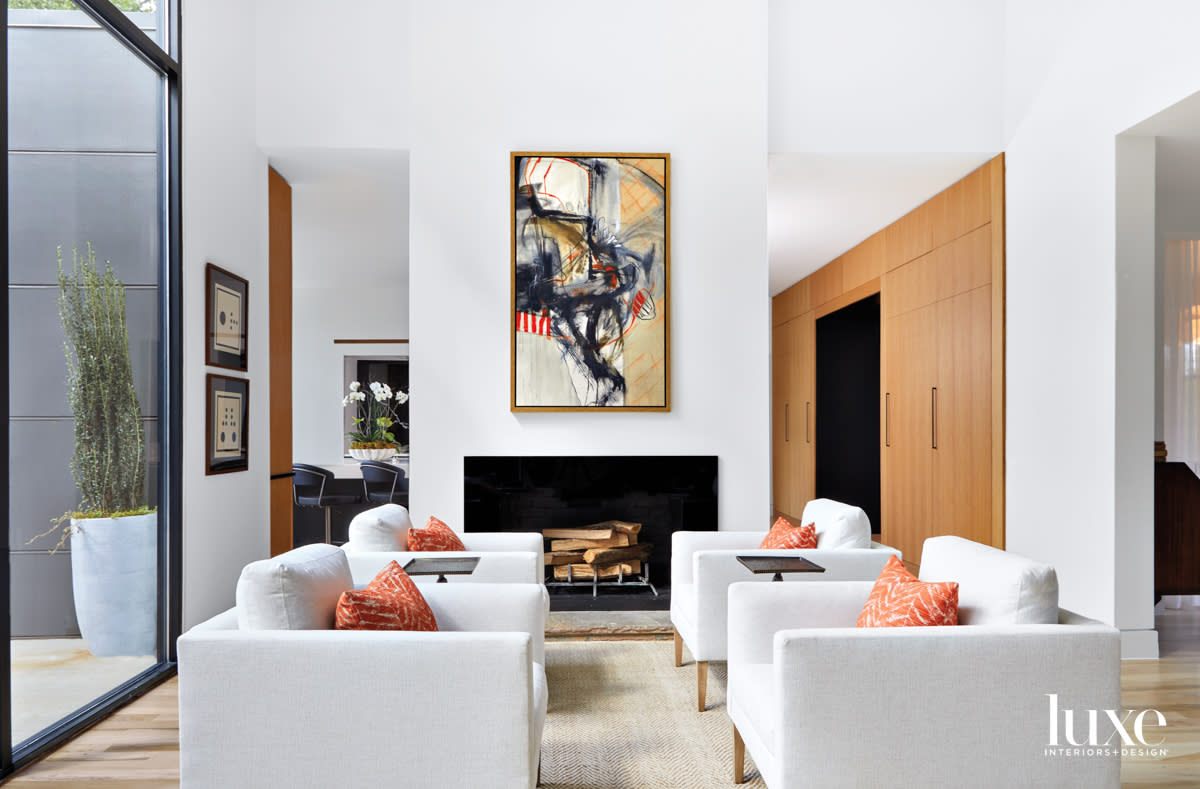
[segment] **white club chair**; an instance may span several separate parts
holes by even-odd
[[[758,548],[767,531],[676,531],[672,537],[670,614],[675,636],[675,666],[682,665],[682,649],[685,643],[696,662],[698,710],[705,711],[708,662],[727,660],[727,592],[730,584],[741,581],[771,582],[770,575],[754,575],[736,560],[738,556],[802,556],[825,568],[823,573],[792,573],[784,576],[785,583],[840,580],[875,580],[891,555],[901,555],[896,550],[872,541],[869,519],[861,508],[827,499],[814,499],[805,506],[801,524],[814,523],[817,536],[817,548],[808,550],[764,550]]]
[[[408,785],[412,781],[436,787],[535,787],[547,700],[543,651],[545,616],[541,590],[533,584],[436,584],[420,589],[438,621],[439,632],[341,631],[331,629],[337,600],[343,589],[371,579],[351,576],[346,553],[329,545],[310,545],[248,566],[239,582],[237,606],[189,630],[178,641],[181,787],[191,789]]]
[[[348,526],[348,540],[342,547],[348,556],[355,576],[372,577],[393,559],[403,565],[413,558],[434,558],[470,555],[479,557],[479,563],[471,575],[447,575],[448,582],[503,582],[542,583],[544,578],[544,542],[541,533],[511,532],[467,532],[457,534],[464,544],[465,552],[408,551],[408,532],[412,527],[409,511],[400,504],[385,504],[363,511],[354,517]],[[423,587],[435,581],[435,576],[414,576],[414,581]]]
[[[954,537],[936,537],[925,541],[920,577],[924,581],[956,581],[959,585],[959,626],[855,628],[856,621],[874,585],[870,581],[805,584],[733,584],[729,591],[728,713],[734,724],[734,779],[740,783],[747,751],[770,789],[802,787],[920,786],[925,787],[1119,787],[1121,737],[1106,721],[1104,710],[1120,710],[1120,649],[1117,629],[1058,608],[1058,584],[1053,568],[1010,553]],[[1099,711],[1101,743],[1111,735],[1116,747],[1102,755],[1061,755],[1047,752],[1055,740],[1067,747],[1064,710],[1074,710],[1074,742],[1088,737],[1088,710]]]

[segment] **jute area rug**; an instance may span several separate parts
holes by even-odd
[[[696,710],[696,669],[685,649],[685,666],[675,668],[671,641],[576,641],[546,643],[549,704],[542,743],[542,789],[708,789],[733,786],[733,728],[725,710],[726,671],[723,663],[710,664],[707,692],[708,708],[703,714]],[[766,789],[747,755],[745,788]]]

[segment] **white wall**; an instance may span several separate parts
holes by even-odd
[[[375,290],[359,295],[349,290],[298,289],[293,290],[293,457],[297,462],[323,464],[343,462],[343,409],[340,402],[346,393],[343,387],[343,361],[345,356],[390,356],[407,354],[407,346],[385,345],[334,344],[332,339],[401,338],[405,336],[398,327],[407,318],[396,310],[395,291]],[[321,321],[301,320],[301,315],[321,315]]]
[[[620,0],[596,7],[540,1],[514,6],[480,1],[412,6],[412,105],[411,316],[412,509],[416,520],[434,513],[461,530],[463,507],[462,458],[480,454],[718,454],[721,529],[762,529],[769,521],[769,312],[767,308],[766,181],[766,2],[692,2]],[[671,316],[672,412],[664,414],[510,413],[510,247],[509,152],[519,150],[628,151],[671,153]]]
[[[1007,148],[1007,544],[1010,549],[1054,563],[1059,575],[1062,605],[1142,633],[1126,640],[1150,651],[1145,626],[1152,597],[1136,601],[1134,610],[1116,601],[1117,589],[1144,588],[1153,563],[1117,561],[1125,528],[1141,533],[1153,512],[1140,512],[1136,524],[1117,520],[1115,492],[1127,481],[1118,479],[1117,453],[1150,459],[1152,430],[1132,438],[1127,426],[1153,414],[1153,393],[1139,392],[1120,413],[1116,407],[1117,379],[1141,371],[1117,365],[1117,271],[1116,237],[1116,135],[1200,88],[1200,51],[1191,39],[1200,21],[1200,6],[1185,1],[1137,5],[1108,0],[1089,4],[1074,22],[1078,32],[1063,38],[1063,48],[1024,117],[1006,125],[1016,130]],[[1008,26],[1037,24],[1036,2],[1009,4]]]
[[[394,354],[397,348],[358,348],[332,342],[336,339],[408,339],[408,156],[390,157],[390,166],[379,166],[380,177],[343,167],[338,176],[293,186],[293,456],[297,461],[309,463],[342,462],[342,436],[343,358],[348,355]]]
[[[1116,300],[1115,463],[1114,507],[1115,533],[1115,619],[1122,627],[1127,653],[1157,651],[1153,609],[1154,513],[1154,471],[1150,449],[1154,433],[1156,390],[1155,351],[1157,345],[1155,288],[1156,238],[1155,137],[1123,134],[1116,139]]]
[[[1167,239],[1200,238],[1200,118],[1190,118],[1176,128],[1162,130],[1173,135],[1157,138],[1156,179],[1157,253],[1156,276],[1156,329],[1155,380],[1160,385],[1156,395],[1155,440],[1164,440],[1164,359],[1163,355],[1164,307],[1163,281],[1165,268],[1165,243]],[[1200,97],[1192,95],[1184,104],[1200,105]],[[1168,444],[1168,460],[1177,459]]]
[[[233,604],[235,583],[243,565],[268,554],[268,403],[268,293],[266,247],[267,161],[255,146],[254,29],[237,0],[211,0],[183,5],[182,31],[185,58],[183,90],[183,297],[184,301],[183,442],[183,625],[185,629]],[[209,261],[249,280],[248,350],[250,390],[249,471],[205,476],[205,373],[239,375],[203,365],[205,264]]]
[[[259,34],[250,50],[256,54],[257,130],[260,145],[270,152],[283,148],[407,148],[409,64],[405,44],[408,33],[408,0],[359,0],[345,4],[314,0],[254,0]],[[228,24],[245,24],[245,12]]]
[[[977,152],[1002,150],[1003,116],[1002,112],[1004,0],[910,0],[900,3],[888,0],[770,0],[770,84],[769,149],[773,152]]]

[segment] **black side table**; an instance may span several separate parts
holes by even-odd
[[[754,574],[773,573],[772,581],[778,582],[782,581],[782,573],[801,572],[824,572],[825,568],[803,557],[777,556],[744,556],[740,555],[735,558]]]
[[[402,567],[408,575],[438,575],[437,583],[447,583],[446,575],[471,575],[479,562],[480,556],[468,556],[466,557],[443,557],[413,558]]]

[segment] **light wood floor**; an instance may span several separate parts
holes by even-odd
[[[9,786],[35,786],[41,789],[77,789],[99,785],[129,789],[174,789],[179,786],[177,680],[171,679],[8,781]],[[1122,666],[1122,699],[1125,709],[1158,709],[1166,718],[1166,757],[1145,760],[1127,759],[1122,763],[1122,786],[1140,789],[1147,787],[1174,787],[1192,789],[1200,785],[1200,607],[1164,611],[1156,618],[1162,657],[1156,661],[1125,661]]]

